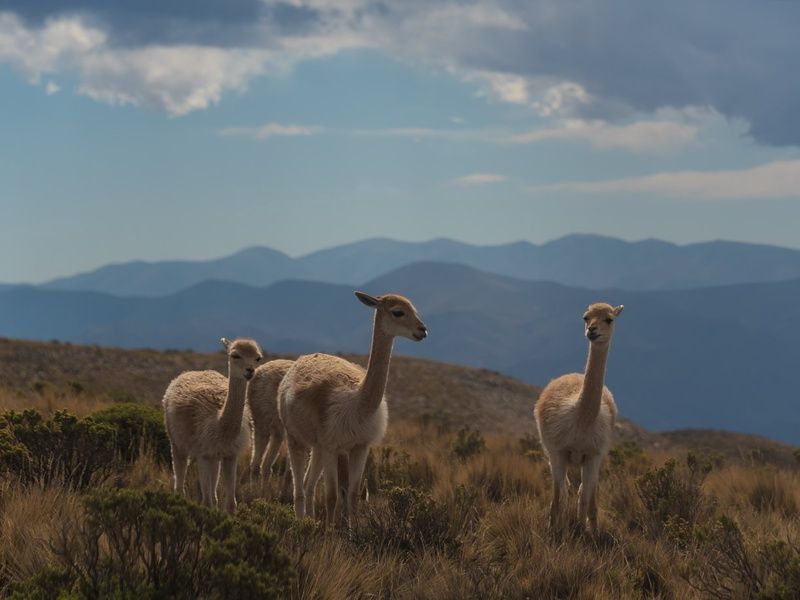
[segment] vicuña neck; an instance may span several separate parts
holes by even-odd
[[[221,436],[233,438],[239,433],[241,427],[246,395],[247,382],[242,376],[232,376],[229,371],[228,384],[228,393],[219,419],[220,431]]]
[[[578,422],[585,425],[594,423],[600,411],[606,365],[610,342],[602,346],[590,344],[589,354],[585,371],[584,378],[579,400],[578,413]]]
[[[373,329],[373,335],[366,375],[359,390],[360,397],[359,401],[360,415],[365,418],[372,415],[379,407],[385,392],[386,388],[393,345],[394,337],[382,331],[380,314],[376,312]]]

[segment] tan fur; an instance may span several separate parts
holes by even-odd
[[[336,521],[340,503],[338,465],[340,454],[347,457],[347,471],[345,510],[348,518],[356,513],[358,491],[369,447],[382,439],[387,426],[388,414],[385,391],[394,337],[402,336],[419,341],[428,334],[412,303],[401,295],[389,294],[376,298],[356,292],[362,302],[375,309],[372,344],[368,366],[366,370],[339,357],[325,354],[301,356],[288,371],[278,389],[278,411],[286,430],[294,487],[294,503],[297,517],[314,516],[314,492],[321,473],[325,473],[327,520],[331,524]],[[306,471],[310,450],[312,455]]]
[[[541,442],[549,458],[553,484],[553,499],[550,516],[551,526],[557,527],[565,493],[566,471],[569,466],[581,467],[582,472],[579,496],[578,518],[583,525],[586,521],[593,532],[597,526],[597,486],[601,464],[610,447],[617,411],[612,394],[603,384],[606,364],[615,320],[624,307],[598,303],[590,306],[584,316],[586,337],[590,340],[589,356],[585,374],[573,373],[556,378],[547,385],[540,395],[534,411]]]
[[[280,359],[270,361],[258,367],[248,386],[247,395],[247,404],[252,415],[254,438],[253,452],[251,458],[251,471],[261,476],[268,475],[278,455],[279,450],[284,438],[284,429],[278,415],[277,396],[278,386],[294,361]]]
[[[217,505],[217,484],[221,464],[225,494],[225,508],[230,511],[235,510],[236,461],[250,443],[251,434],[250,415],[245,405],[247,384],[262,356],[259,346],[254,340],[240,339],[231,343],[223,338],[229,361],[229,378],[215,371],[184,372],[170,383],[163,397],[166,429],[170,440],[172,453],[175,491],[185,495],[185,477],[190,459],[197,461],[203,503],[210,506]]]

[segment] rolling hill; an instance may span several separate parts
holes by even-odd
[[[71,397],[70,409],[81,410],[76,402],[84,402],[88,411],[105,402],[134,398],[151,405],[159,405],[164,390],[171,379],[184,370],[214,369],[225,373],[226,364],[223,351],[210,352],[138,350],[48,342],[37,342],[0,338],[0,411],[27,406],[51,404],[53,409],[59,408],[59,396]],[[392,363],[388,392],[392,422],[428,420],[436,427],[458,428],[467,425],[487,433],[518,437],[533,433],[532,407],[541,388],[493,371],[409,357],[396,357]],[[717,430],[680,430],[657,433],[649,431],[623,417],[618,421],[617,438],[632,439],[645,448],[658,452],[680,455],[689,450],[738,462],[758,461],[787,466],[796,464],[793,447],[766,438]],[[367,356],[347,354],[347,358],[365,366]],[[35,391],[43,383],[45,390]]]
[[[438,239],[425,242],[404,242],[385,239],[371,239],[322,250],[295,259],[266,247],[249,248],[227,257],[208,261],[135,262],[105,266],[90,272],[57,279],[42,285],[47,289],[70,291],[93,291],[122,296],[158,296],[171,294],[206,280],[221,280],[261,287],[286,279],[293,279],[352,285],[373,279],[402,266],[423,261],[457,263],[485,271],[522,279],[551,281],[590,289],[604,287],[634,290],[667,290],[739,283],[768,282],[800,278],[800,251],[778,247],[719,241],[685,245],[681,246],[657,240],[630,242],[594,235],[571,235],[540,245],[522,242],[493,246],[477,246],[446,239]]]
[[[792,321],[794,311],[787,299],[800,297],[800,280],[668,292],[596,291],[551,283],[519,280],[458,265],[427,262],[408,265],[362,285],[373,294],[394,289],[413,298],[432,334],[421,344],[399,339],[396,353],[496,370],[540,386],[557,374],[582,369],[586,350],[580,315],[586,304],[601,299],[627,305],[616,334],[609,366],[608,384],[615,393],[622,414],[650,429],[717,428],[759,434],[795,443],[800,442],[800,430],[794,372],[800,356],[790,332],[779,326]],[[271,351],[285,353],[316,351],[364,352],[369,344],[371,324],[368,311],[352,298],[351,286],[298,281],[286,281],[261,288],[225,282],[206,282],[161,298],[121,298],[105,294],[20,288],[0,292],[0,335],[132,347],[215,349],[220,336],[252,335]]]

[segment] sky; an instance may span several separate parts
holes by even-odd
[[[574,232],[591,232],[633,240],[655,237],[680,243],[723,238],[800,248],[800,75],[800,1],[678,0],[654,4],[637,0],[503,0],[479,2],[436,0],[227,0],[139,0],[0,0],[0,282],[36,282],[130,259],[209,258],[264,244],[294,255],[371,236],[420,241],[442,236],[485,245],[524,240],[540,243]]]

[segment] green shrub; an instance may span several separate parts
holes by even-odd
[[[131,404],[138,403],[139,401],[138,397],[132,392],[125,390],[111,390],[106,393],[107,397],[114,403],[125,404],[129,403]]]
[[[13,476],[23,484],[58,485],[82,490],[94,482],[104,479],[113,473],[117,465],[114,429],[110,425],[96,422],[91,418],[79,419],[65,411],[57,411],[51,420],[44,419],[37,411],[30,409],[20,413],[13,411],[0,414],[0,471],[7,476]]]
[[[646,469],[649,464],[649,460],[643,448],[636,442],[628,439],[621,442],[612,448],[609,453],[609,464],[612,469],[639,473]]]
[[[660,534],[668,520],[681,519],[691,526],[695,523],[705,507],[705,503],[701,488],[702,484],[710,469],[710,465],[698,461],[694,454],[688,453],[685,468],[679,468],[677,461],[670,459],[661,467],[651,469],[636,479],[636,488],[646,511],[644,526],[654,535]]]
[[[435,501],[429,494],[411,487],[397,487],[388,491],[385,504],[365,506],[364,517],[353,532],[353,540],[358,545],[367,545],[373,548],[376,554],[388,549],[410,554],[427,549],[452,552],[458,546],[457,529],[453,524],[448,513],[448,507]]]
[[[142,451],[152,451],[160,465],[169,465],[171,460],[169,440],[166,431],[162,412],[152,407],[142,404],[122,403],[100,410],[92,415],[92,420],[112,426],[116,433],[116,447],[120,457],[126,464],[132,464],[139,456]]]
[[[470,428],[469,426],[465,426],[458,431],[456,436],[451,445],[451,450],[454,455],[461,460],[466,460],[481,453],[485,448],[485,442],[479,430]]]
[[[132,599],[137,598],[216,599],[283,598],[287,596],[293,575],[287,556],[277,543],[275,537],[253,524],[189,502],[182,497],[165,492],[99,489],[84,497],[85,521],[74,523],[55,550],[63,564],[12,587],[10,598],[68,598],[83,599],[106,598]]]
[[[370,449],[365,468],[365,480],[368,490],[374,491],[384,491],[397,487],[413,486],[429,489],[433,483],[434,475],[432,466],[426,460],[420,461],[413,461],[409,453],[403,450],[395,450],[390,444],[376,449]]]

